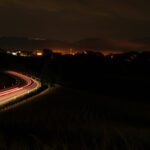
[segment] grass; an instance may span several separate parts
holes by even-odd
[[[149,111],[150,104],[146,104],[143,102],[137,102],[130,100],[120,99],[83,92],[63,87],[59,87],[55,88],[52,88],[47,94],[41,95],[34,100],[28,102],[21,106],[14,109],[9,110],[0,114],[0,149],[2,146],[6,149],[25,150],[31,149],[52,150],[96,150],[100,149],[105,150],[131,150],[150,149],[150,131],[149,127],[150,113],[150,109]]]

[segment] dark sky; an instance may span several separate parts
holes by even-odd
[[[150,4],[150,0],[105,0],[0,0],[0,36],[23,36],[32,37],[47,38],[67,40],[76,40],[91,37],[111,38],[122,39],[131,39],[150,36],[150,10],[149,8]]]

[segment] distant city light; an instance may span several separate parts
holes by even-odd
[[[40,50],[36,50],[36,55],[38,56],[42,56],[43,54],[44,53]]]
[[[12,52],[12,55],[17,56],[17,52]]]
[[[42,56],[43,55],[42,52],[37,52],[37,56]]]

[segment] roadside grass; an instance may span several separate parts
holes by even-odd
[[[150,104],[146,104],[143,102],[127,101],[123,99],[118,99],[106,96],[102,96],[80,91],[62,87],[57,87],[51,89],[48,93],[40,96],[34,100],[24,104],[19,107],[13,108],[7,111],[0,114],[0,149],[4,149],[19,150],[79,150],[140,150],[150,150],[150,130],[149,126],[150,114],[150,109],[149,111]],[[136,104],[136,107],[133,106]]]

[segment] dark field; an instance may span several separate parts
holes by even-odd
[[[132,99],[118,98],[114,98],[107,96],[103,96],[80,91],[62,87],[58,87],[49,90],[49,92],[34,98],[23,105],[14,109],[9,110],[6,112],[2,112],[0,116],[0,149],[23,150],[70,150],[99,150],[97,149],[106,150],[142,150],[140,149],[149,150],[150,148],[150,131],[149,127],[150,123],[150,103],[138,102],[132,101]]]
[[[53,88],[48,92],[43,95],[39,95],[29,98],[30,101],[25,101],[24,105],[19,106],[0,113],[0,150],[55,150],[138,150],[150,150],[150,97],[149,93],[150,75],[150,53],[126,53],[121,55],[105,56],[99,53],[90,53],[85,54],[69,55],[64,56],[52,54],[51,56],[37,57],[15,57],[8,55],[1,55],[1,67],[7,70],[13,70],[37,77],[41,80],[42,84],[52,86],[56,84],[62,85],[62,87]],[[6,59],[11,61],[5,64],[3,63]]]

